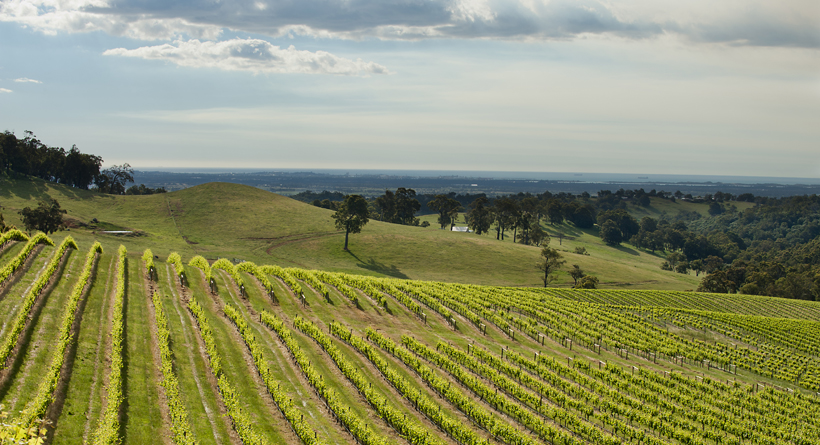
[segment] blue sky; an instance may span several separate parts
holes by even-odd
[[[190,0],[174,2],[155,0],[2,0],[0,8],[0,131],[33,131],[45,143],[102,155],[108,165],[128,162],[137,168],[168,167],[342,168],[710,174],[820,178],[820,4],[815,0],[760,1],[414,0]]]

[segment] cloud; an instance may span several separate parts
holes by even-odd
[[[117,48],[105,51],[103,55],[133,57],[168,61],[181,66],[203,68],[216,68],[229,71],[249,71],[255,73],[297,73],[354,75],[389,74],[385,67],[372,62],[364,62],[360,59],[352,60],[339,57],[324,51],[313,52],[301,50],[296,50],[293,46],[283,49],[266,41],[258,39],[233,39],[220,42],[202,42],[198,40],[183,41],[179,40],[171,44],[141,47],[134,49]]]
[[[8,89],[2,88],[0,88],[0,93],[12,93],[13,91]]]
[[[31,79],[23,77],[24,78],[19,78],[14,80],[14,82],[23,83],[33,83],[40,84],[43,82],[33,79]]]
[[[222,26],[192,23],[183,17],[159,17],[149,11],[136,14],[122,13],[101,13],[98,9],[107,7],[105,0],[8,0],[0,4],[0,21],[16,22],[48,35],[55,35],[60,32],[74,33],[99,31],[115,36],[122,36],[142,40],[169,40],[185,35],[195,38],[216,39],[222,34]]]
[[[180,0],[171,2],[162,0],[6,0],[0,4],[0,20],[17,22],[46,33],[99,31],[142,40],[176,40],[184,37],[202,40],[217,40],[225,29],[277,37],[292,33],[322,38],[414,40],[433,38],[490,38],[494,39],[565,40],[592,35],[609,35],[632,39],[640,39],[669,34],[681,35],[693,43],[721,43],[734,45],[820,48],[820,29],[817,25],[820,3],[815,0],[724,0],[717,2],[709,0],[416,0]]]

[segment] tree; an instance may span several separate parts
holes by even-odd
[[[27,207],[19,212],[22,217],[24,225],[27,231],[38,230],[47,234],[50,234],[65,227],[62,215],[68,212],[60,208],[59,202],[52,198],[50,202],[40,201],[38,207],[34,209]]]
[[[547,206],[547,214],[551,225],[561,224],[564,220],[564,216],[563,207],[560,201],[556,200],[551,200]]]
[[[600,234],[601,238],[606,244],[615,246],[616,245],[620,245],[622,238],[621,232],[614,221],[608,219],[603,225],[600,230]]]
[[[647,232],[653,232],[657,230],[657,221],[650,217],[646,216],[641,219],[640,224],[640,230]]]
[[[75,144],[68,152],[65,159],[64,170],[61,181],[70,186],[82,189],[88,189],[91,184],[100,176],[100,168],[103,161],[101,157],[93,155],[81,153]]]
[[[699,292],[724,293],[729,293],[732,288],[736,287],[735,283],[728,279],[726,272],[721,270],[718,270],[706,276],[701,282],[696,291]]]
[[[592,228],[595,224],[596,218],[595,212],[591,205],[587,204],[579,207],[574,211],[571,217],[571,221],[576,227],[584,229]]]
[[[482,196],[475,200],[469,205],[470,209],[465,218],[469,228],[479,235],[488,232],[492,223],[492,216],[488,207],[489,201],[486,197]]]
[[[613,221],[621,233],[621,239],[618,243],[625,240],[629,240],[633,236],[639,233],[640,229],[640,225],[626,210],[619,209],[602,212],[598,215],[597,222],[600,227],[603,227],[606,221]]]
[[[336,221],[336,229],[345,230],[345,241],[344,250],[348,251],[348,237],[350,233],[359,233],[369,220],[368,202],[361,195],[347,195],[336,212],[332,216]]]
[[[594,276],[584,276],[575,286],[576,289],[596,289],[599,282],[598,278]]]
[[[517,201],[508,197],[502,197],[495,199],[492,209],[492,215],[493,223],[495,224],[497,233],[497,239],[504,240],[504,232],[512,227],[519,209]]]
[[[690,262],[690,267],[696,274],[696,278],[704,269],[704,265],[702,260],[700,259],[696,259]]]
[[[380,220],[386,222],[394,222],[396,215],[396,205],[394,193],[389,190],[385,190],[385,194],[376,198],[375,201],[375,206],[380,216]]]
[[[125,184],[129,182],[134,182],[133,170],[127,162],[121,165],[115,165],[100,172],[95,181],[100,192],[109,194],[122,195],[126,192]]]
[[[547,244],[550,242],[550,238],[548,234],[542,229],[540,225],[536,225],[530,232],[530,240],[532,245],[539,246],[543,244]],[[561,236],[561,234],[558,235]]]
[[[0,166],[4,170],[12,170],[12,160],[17,149],[18,140],[14,134],[8,131],[4,131],[0,136]]]
[[[574,280],[574,286],[578,285],[579,278],[580,279],[586,276],[585,272],[577,265],[572,265],[572,269],[570,269],[569,274]]]
[[[686,261],[686,257],[683,253],[679,252],[673,252],[668,255],[667,256],[667,260],[670,265],[673,269],[680,263]]]
[[[396,208],[396,222],[405,225],[419,225],[419,220],[415,217],[415,213],[420,210],[421,206],[420,202],[415,198],[416,194],[415,189],[408,189],[401,187],[397,189],[395,194]]]
[[[419,225],[419,220],[415,217],[415,213],[420,210],[421,206],[420,202],[415,198],[416,194],[415,190],[401,187],[397,189],[395,193],[386,190],[384,195],[376,198],[374,202],[374,206],[381,220],[387,222],[406,225]]]
[[[651,205],[651,201],[650,197],[646,195],[643,195],[638,198],[638,203],[643,207],[648,207]]]
[[[725,212],[725,208],[723,205],[718,202],[713,202],[709,204],[708,213],[712,216],[716,216],[721,214]]]
[[[426,205],[430,208],[438,212],[439,214],[438,221],[442,229],[444,229],[446,225],[454,225],[458,219],[458,213],[462,208],[460,203],[456,200],[447,196],[448,195],[438,194]]]
[[[164,187],[160,187],[153,189],[142,184],[138,186],[135,184],[127,189],[125,192],[126,195],[148,195],[162,193],[166,193],[167,191]]]
[[[566,261],[561,260],[562,256],[559,251],[548,246],[544,246],[541,251],[541,258],[537,265],[538,269],[544,272],[542,279],[545,289],[549,283],[554,280],[554,274]]]

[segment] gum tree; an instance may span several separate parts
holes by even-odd
[[[362,228],[366,225],[369,220],[369,211],[367,201],[361,195],[347,195],[337,210],[332,216],[335,221],[336,229],[345,230],[345,239],[344,250],[348,251],[348,238],[350,233],[360,233]]]

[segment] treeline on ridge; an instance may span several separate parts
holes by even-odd
[[[82,153],[74,144],[69,150],[44,144],[30,131],[24,131],[25,137],[19,138],[12,132],[6,131],[0,134],[0,169],[11,174],[31,176],[85,190],[92,188],[102,193],[117,194],[141,195],[167,192],[163,187],[151,188],[141,184],[126,188],[126,184],[134,182],[133,170],[129,164],[116,165],[102,170],[103,158],[92,154]]]

